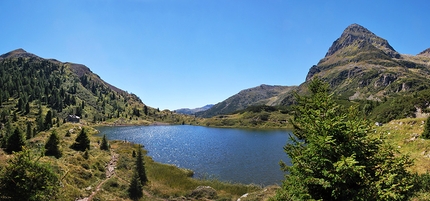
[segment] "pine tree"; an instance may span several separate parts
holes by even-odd
[[[29,114],[30,112],[30,106],[29,102],[27,102],[25,108],[25,114]]]
[[[84,151],[88,149],[90,149],[90,140],[84,128],[83,127],[81,131],[76,138],[74,144],[70,147],[78,151]]]
[[[46,115],[45,118],[44,125],[44,129],[49,130],[52,126],[53,125],[52,120],[52,112],[49,110]]]
[[[11,134],[7,140],[6,147],[6,151],[9,153],[21,151],[23,146],[25,145],[25,140],[24,136],[20,130],[18,129],[20,128],[16,128],[12,135]]]
[[[128,189],[128,193],[130,198],[134,200],[137,200],[143,196],[143,188],[140,181],[139,174],[138,176],[137,172],[134,172],[130,185]]]
[[[26,137],[27,139],[31,139],[33,136],[32,122],[30,121],[28,121],[27,124]]]
[[[309,85],[310,96],[300,96],[296,94],[297,104],[294,108],[294,117],[292,121],[294,128],[294,136],[284,149],[291,159],[291,167],[281,162],[281,168],[287,173],[281,190],[277,192],[275,199],[280,200],[407,200],[412,186],[410,173],[405,169],[413,163],[407,156],[401,156],[396,150],[385,143],[381,135],[374,134],[370,123],[359,115],[356,108],[347,109],[337,104],[329,90],[328,84],[314,78]]]
[[[144,113],[147,117],[148,113],[148,108],[145,104],[144,106]]]
[[[56,158],[60,158],[62,155],[61,151],[59,147],[59,142],[60,144],[59,138],[55,130],[51,133],[51,134],[48,140],[45,145],[45,155],[48,156],[55,156]]]
[[[106,135],[104,135],[101,143],[100,148],[102,150],[107,150],[108,152],[109,148],[109,144],[106,138]]]
[[[137,153],[136,162],[136,171],[139,177],[140,181],[142,185],[142,186],[146,185],[146,184],[148,180],[146,175],[144,159],[142,151],[142,148],[139,146]]]
[[[430,139],[430,116],[429,116],[426,121],[425,123],[424,130],[421,136],[422,136],[422,138],[426,139]]]

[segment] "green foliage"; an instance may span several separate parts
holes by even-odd
[[[424,130],[421,136],[425,139],[430,139],[430,118],[429,116],[426,120],[424,127]]]
[[[392,148],[386,145],[381,136],[371,135],[372,129],[369,123],[361,117],[355,108],[346,109],[337,104],[329,92],[329,85],[318,79],[313,79],[309,86],[310,96],[296,96],[298,105],[294,107],[294,116],[293,121],[295,137],[291,137],[291,142],[284,147],[285,152],[291,157],[292,167],[281,162],[281,167],[286,173],[282,188],[274,199],[282,200],[407,200],[413,185],[410,180],[411,176],[406,169],[412,164],[411,160],[405,156],[395,157],[399,154]]]
[[[109,148],[109,144],[107,138],[106,140],[106,135],[103,135],[102,141],[100,147],[101,150],[107,150],[108,152]]]
[[[82,128],[82,129],[76,138],[74,143],[72,144],[71,148],[77,151],[84,151],[88,149],[90,149],[90,140],[84,128]]]
[[[62,155],[62,153],[59,147],[59,145],[60,141],[58,136],[56,132],[57,131],[53,131],[50,136],[48,140],[45,145],[45,155],[50,156],[55,156],[56,158],[60,158]]]
[[[51,128],[53,124],[52,121],[53,116],[52,118],[52,112],[49,110],[46,115],[45,118],[44,125],[44,129],[48,130],[49,129]]]
[[[27,123],[26,138],[29,139],[31,139],[33,136],[32,122],[27,122]]]
[[[18,200],[29,201],[33,201],[54,200],[59,187],[59,180],[47,164],[40,163],[32,157],[29,150],[25,150],[18,153],[9,161],[7,166],[2,171],[0,179],[0,196],[1,200],[9,200],[13,201]]]
[[[23,134],[20,130],[19,128],[16,128],[12,135],[9,136],[7,140],[6,146],[6,150],[5,151],[9,153],[21,151],[23,146],[25,145],[25,138]]]
[[[130,185],[128,189],[128,193],[130,198],[134,200],[137,200],[143,196],[143,188],[141,183],[140,180],[139,176],[137,172],[135,172],[131,180]]]
[[[142,149],[143,148],[139,147],[137,153],[136,162],[135,166],[136,166],[135,172],[136,170],[138,177],[139,175],[140,182],[142,185],[143,187],[148,181],[148,179],[146,175],[145,164],[143,156]]]

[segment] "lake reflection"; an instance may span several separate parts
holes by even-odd
[[[173,164],[179,167],[193,170],[195,173],[195,177],[203,177],[212,176],[223,181],[228,181],[249,184],[251,183],[263,185],[279,184],[283,178],[283,174],[278,164],[281,159],[285,162],[290,161],[283,150],[283,147],[289,138],[290,131],[286,130],[253,130],[222,128],[213,128],[197,126],[181,125],[175,125],[173,126],[137,126],[115,127],[101,127],[97,128],[101,133],[101,135],[105,134],[109,140],[126,140],[144,145],[149,155],[156,161],[163,163]]]

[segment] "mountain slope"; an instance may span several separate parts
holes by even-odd
[[[191,109],[187,108],[183,108],[175,110],[176,113],[184,114],[188,115],[192,115],[198,112],[202,112],[207,110],[214,106],[213,104],[210,104],[206,105],[202,107]]]
[[[0,112],[1,116],[0,123],[12,123],[19,127],[25,128],[25,124],[29,124],[39,132],[48,129],[56,123],[61,123],[69,115],[78,115],[82,121],[88,123],[135,124],[149,124],[157,121],[177,124],[190,122],[193,118],[182,115],[156,109],[145,105],[137,96],[111,85],[103,80],[84,65],[67,62],[64,63],[54,59],[45,59],[21,49],[17,49],[0,56]],[[12,119],[12,114],[17,117]]]
[[[418,97],[425,97],[425,90],[430,88],[430,48],[423,51],[417,55],[407,55],[399,53],[390,45],[388,41],[378,36],[369,30],[362,26],[357,24],[350,24],[343,32],[338,39],[335,40],[323,58],[315,65],[310,68],[306,77],[306,81],[297,87],[293,87],[289,88],[280,86],[276,89],[268,87],[258,87],[242,91],[239,93],[217,104],[209,110],[197,114],[203,117],[211,117],[220,114],[227,114],[254,105],[269,105],[273,106],[280,105],[288,106],[294,103],[294,97],[292,92],[296,91],[300,94],[306,94],[307,84],[313,78],[318,77],[329,83],[333,92],[341,99],[351,101],[371,101],[380,103],[397,97],[414,94]],[[408,108],[407,111],[398,111],[406,116],[412,113],[417,108],[426,106],[428,103],[419,103],[419,100],[413,100],[414,103],[410,102],[412,108]],[[390,106],[385,106],[385,110],[389,110]]]
[[[314,77],[319,77],[330,83],[332,88],[335,93],[350,100],[380,100],[404,92],[409,93],[422,90],[430,87],[430,82],[428,78],[430,74],[430,67],[427,59],[425,59],[428,51],[424,51],[418,56],[403,55],[399,53],[384,39],[376,35],[365,28],[357,24],[352,24],[346,28],[339,38],[335,40],[324,58],[319,61],[317,65],[312,66],[309,71],[306,80],[308,81]],[[284,100],[285,103],[290,101]]]
[[[264,85],[264,84],[257,87],[252,88],[243,90],[236,94],[221,102],[216,104],[211,108],[205,111],[196,113],[197,116],[204,117],[210,117],[222,114],[228,114],[240,110],[244,109],[250,106],[257,105],[268,105],[270,106],[275,105],[279,105],[280,101],[284,99],[285,94],[295,89],[295,87],[283,86],[278,86]]]

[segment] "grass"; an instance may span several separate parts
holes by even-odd
[[[392,121],[377,129],[386,133],[387,143],[395,147],[403,154],[408,154],[415,161],[414,165],[409,169],[413,172],[416,172],[420,174],[426,173],[430,171],[430,140],[425,140],[420,137],[423,131],[424,127],[425,118],[406,118],[408,119],[396,120]]]
[[[100,137],[94,136],[98,130],[80,124],[66,123],[45,132],[38,133],[35,137],[27,141],[27,147],[32,150],[35,155],[42,155],[43,147],[51,132],[55,129],[60,138],[60,145],[63,155],[60,159],[44,156],[40,158],[40,162],[48,163],[61,180],[61,188],[57,200],[73,200],[90,195],[100,183],[104,182],[101,188],[93,198],[93,200],[129,200],[127,191],[135,162],[132,152],[141,145],[119,141],[110,141],[111,152],[100,150],[98,142],[101,141]],[[149,182],[144,188],[145,194],[141,201],[171,199],[187,197],[199,186],[210,186],[216,190],[218,196],[217,200],[252,200],[266,200],[275,194],[278,186],[261,187],[253,185],[247,185],[224,182],[210,178],[197,179],[192,177],[193,173],[191,170],[182,169],[174,166],[156,162],[145,153],[145,165]],[[386,133],[386,142],[398,149],[400,153],[409,155],[415,162],[409,171],[422,174],[430,172],[430,141],[420,138],[424,125],[425,118],[408,119],[396,120],[376,128],[377,131]],[[91,141],[91,148],[88,152],[89,157],[85,158],[83,152],[79,152],[70,148],[81,128],[88,130]],[[116,175],[108,179],[105,175],[105,166],[110,161],[112,152],[119,154],[116,170]],[[0,150],[0,167],[4,165],[14,155],[9,155]],[[428,200],[430,196],[428,192],[419,191],[412,200]],[[66,137],[67,130],[71,132],[71,137]],[[246,193],[247,197],[241,197]]]
[[[140,145],[118,141],[110,141],[111,152],[100,150],[98,142],[102,139],[94,135],[98,131],[90,127],[79,124],[66,123],[58,127],[51,128],[49,131],[41,132],[31,139],[27,141],[27,148],[31,150],[35,155],[42,156],[38,161],[49,164],[53,171],[57,174],[61,181],[60,191],[55,199],[60,200],[72,200],[89,196],[96,188],[100,184],[104,182],[101,188],[93,198],[93,200],[129,200],[127,191],[133,171],[135,160],[132,153],[138,149]],[[193,190],[200,186],[210,186],[216,190],[220,200],[235,200],[246,193],[262,190],[259,186],[228,183],[213,179],[198,179],[192,178],[193,172],[190,170],[183,169],[170,165],[158,163],[151,159],[144,150],[145,158],[145,165],[149,182],[144,188],[146,193],[144,197],[139,200],[162,200],[168,198],[176,198],[189,196]],[[44,145],[52,131],[56,131],[60,139],[60,145],[63,156],[59,159],[49,156],[43,156],[44,149]],[[76,151],[70,148],[79,132],[84,127],[91,139],[91,148],[88,152],[88,157],[86,158],[84,152]],[[117,165],[115,171],[116,175],[106,179],[106,165],[110,160],[113,153],[119,154]],[[0,149],[0,167],[5,165],[13,155],[8,155]],[[71,137],[66,136],[67,131],[71,132]]]

